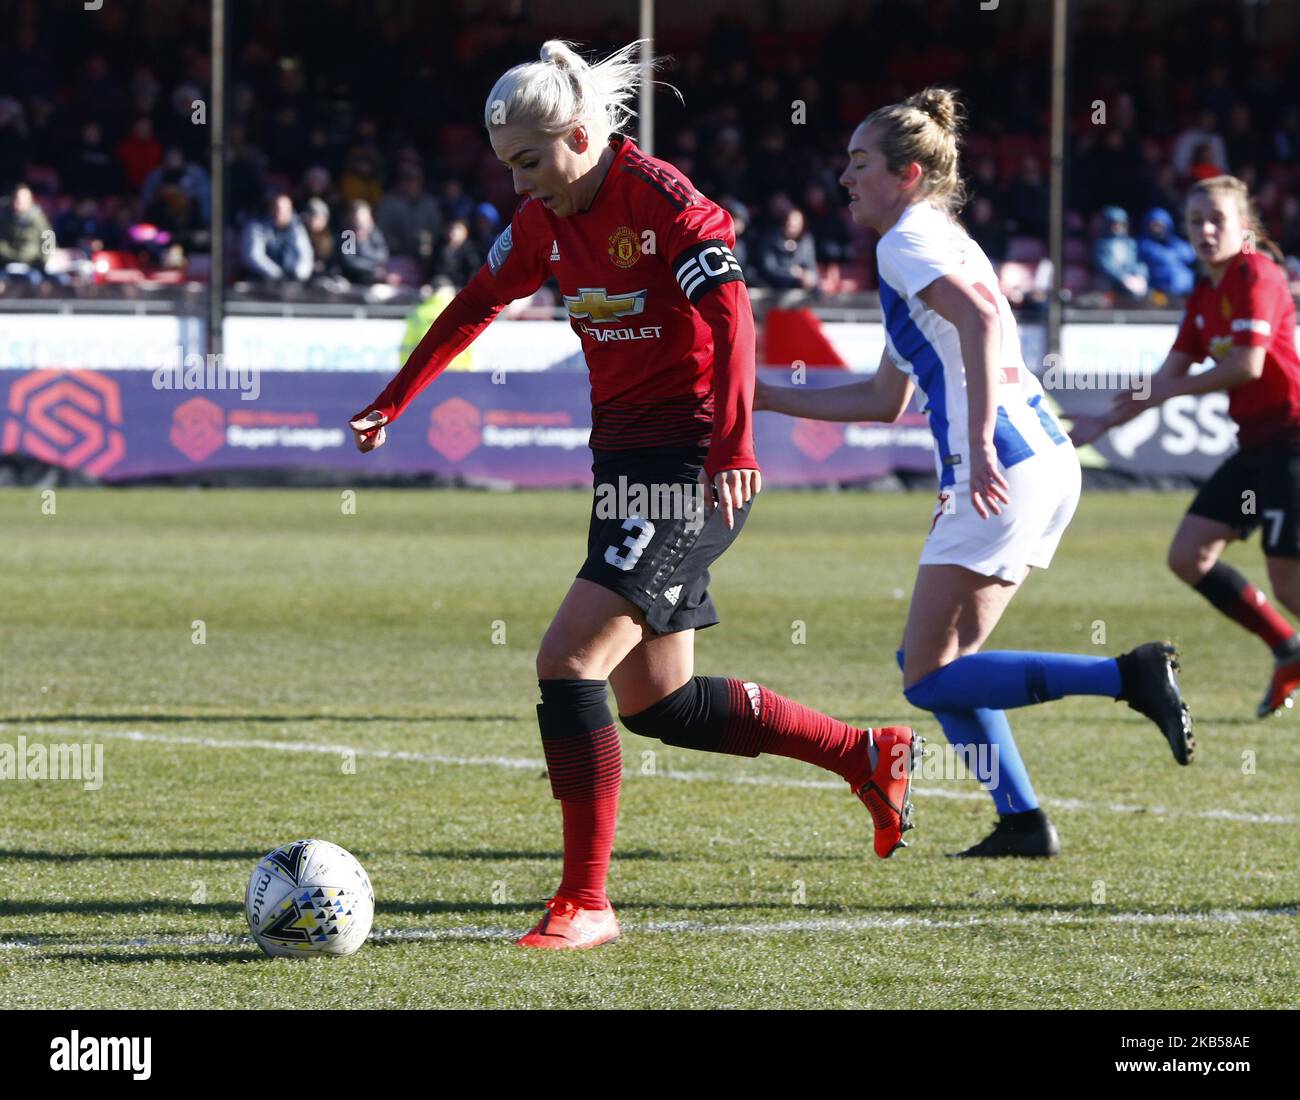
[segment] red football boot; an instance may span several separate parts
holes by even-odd
[[[546,903],[547,911],[536,926],[516,942],[518,946],[541,949],[566,950],[594,948],[617,940],[620,935],[620,928],[612,907],[600,910],[584,909],[564,898],[557,896]]]
[[[925,739],[915,737],[913,729],[906,727],[885,727],[873,730],[874,744],[878,753],[878,761],[871,779],[855,792],[871,814],[875,828],[874,848],[880,859],[889,858],[898,848],[907,846],[901,834],[913,828],[913,807],[909,799],[912,773]]]
[[[1292,697],[1300,688],[1300,655],[1279,659],[1276,663],[1268,689],[1257,709],[1257,717],[1263,718],[1280,713],[1283,708],[1290,708],[1294,705]]]

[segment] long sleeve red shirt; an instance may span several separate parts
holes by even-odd
[[[667,163],[644,155],[628,137],[613,135],[614,160],[589,209],[565,218],[553,216],[541,203],[526,199],[492,248],[487,263],[436,320],[383,393],[357,416],[380,410],[391,422],[512,300],[532,294],[549,276],[556,279],[589,368],[593,411],[592,449],[601,451],[672,447],[707,448],[706,469],[710,476],[724,469],[757,468],[751,434],[756,342],[753,318],[742,272],[730,250],[736,241],[729,213],[694,190],[688,180]]]

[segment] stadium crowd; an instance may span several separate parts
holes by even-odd
[[[321,0],[305,20],[295,5],[233,0],[225,141],[228,270],[237,292],[277,296],[291,291],[412,297],[423,285],[463,285],[518,202],[481,132],[482,79],[534,54],[541,40],[565,28],[540,27],[504,4],[492,19],[442,9],[434,36],[424,6],[399,0],[376,6]],[[1039,20],[990,20],[949,0],[856,6],[821,32],[795,32],[722,18],[700,33],[665,26],[656,48],[675,59],[661,77],[681,91],[684,106],[666,89],[657,96],[656,150],[731,211],[750,285],[828,298],[875,287],[873,240],[849,221],[838,184],[847,135],[872,107],[934,82],[959,88],[973,118],[963,150],[969,196],[964,223],[1002,271],[1004,288],[1016,303],[1042,302],[1048,287],[1048,40]],[[0,0],[0,278],[7,293],[37,293],[98,283],[168,284],[207,278],[211,207],[207,0],[133,0],[75,16],[32,0]],[[1253,41],[1225,5],[1191,3],[1188,18],[1173,28],[1129,5],[1083,4],[1074,27],[1064,284],[1079,300],[1110,304],[1162,303],[1189,290],[1194,262],[1178,230],[1182,195],[1194,180],[1229,171],[1250,183],[1269,233],[1300,270],[1300,58]],[[602,52],[635,37],[635,28],[611,19],[596,32],[572,29],[585,48]],[[864,63],[867,42],[889,43]]]

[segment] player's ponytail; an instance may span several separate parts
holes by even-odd
[[[889,171],[899,175],[909,163],[916,163],[923,169],[919,193],[954,217],[966,201],[965,189],[959,174],[959,137],[965,117],[962,106],[954,92],[946,88],[930,87],[909,97],[901,103],[879,108],[871,113],[865,121],[875,131]]]
[[[524,124],[547,134],[560,135],[579,125],[586,127],[594,144],[603,144],[612,132],[623,129],[637,114],[631,106],[639,92],[642,80],[640,57],[641,41],[633,42],[597,62],[589,63],[574,50],[572,43],[550,39],[541,48],[539,61],[516,65],[499,78],[487,97],[483,121],[488,128],[509,124]],[[658,68],[663,59],[652,60],[652,68]]]
[[[1234,198],[1238,204],[1240,216],[1250,236],[1243,244],[1244,249],[1263,253],[1280,265],[1285,263],[1281,248],[1266,235],[1257,207],[1250,195],[1247,183],[1232,175],[1221,175],[1197,181],[1188,189],[1187,200],[1198,194],[1208,197],[1225,194]]]

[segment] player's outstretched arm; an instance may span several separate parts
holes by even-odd
[[[897,367],[886,351],[874,376],[869,379],[842,386],[815,389],[801,386],[782,386],[760,380],[756,383],[754,411],[772,411],[806,419],[846,422],[872,421],[895,422],[909,404],[913,386],[911,378]]]
[[[1163,371],[1156,375],[1151,391],[1151,400],[1167,400],[1175,396],[1196,395],[1232,388],[1260,378],[1264,370],[1266,359],[1266,347],[1262,345],[1234,346],[1221,361],[1207,371],[1197,374],[1166,375]]]
[[[1103,414],[1070,416],[1073,423],[1070,436],[1074,446],[1084,446],[1094,441],[1107,431],[1135,418],[1147,409],[1153,408],[1179,393],[1200,392],[1223,388],[1238,383],[1225,381],[1222,376],[1211,378],[1229,362],[1195,377],[1188,374],[1195,357],[1186,352],[1173,348],[1157,373],[1152,376],[1154,380],[1147,391],[1124,392],[1117,395],[1110,409]],[[1204,379],[1214,384],[1192,390],[1183,387],[1204,385]],[[1263,359],[1261,354],[1259,366],[1262,371]],[[1233,351],[1248,351],[1253,349],[1241,348]],[[1235,370],[1228,373],[1236,378]]]
[[[434,321],[399,372],[375,401],[351,418],[349,423],[359,450],[366,454],[382,445],[386,436],[384,426],[394,421],[430,382],[486,328],[506,304],[497,292],[485,266],[461,291]]]

